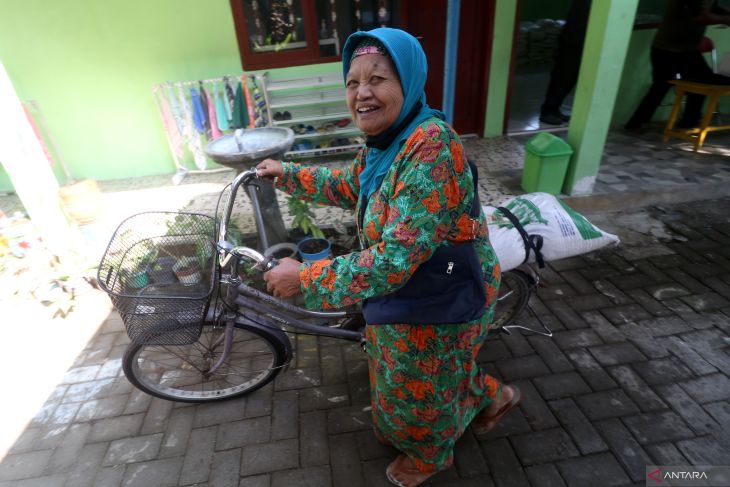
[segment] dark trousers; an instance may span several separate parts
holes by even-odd
[[[653,48],[651,50],[652,76],[653,82],[648,92],[644,97],[626,126],[630,128],[636,128],[649,121],[672,85],[667,82],[675,78],[678,73],[683,80],[712,84],[730,85],[730,77],[714,74],[699,50],[690,52],[680,53]],[[701,116],[705,96],[696,94],[687,94],[684,114],[679,123],[683,126],[698,126]]]
[[[576,85],[579,73],[583,47],[583,36],[577,39],[567,36],[561,35],[559,39],[558,53],[555,59],[544,101],[541,108],[541,113],[558,112],[560,107],[567,96]]]

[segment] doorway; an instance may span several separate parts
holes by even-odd
[[[568,125],[567,120],[558,121],[553,119],[549,124],[540,120],[541,107],[544,103],[554,64],[560,48],[570,53],[568,67],[561,70],[562,85],[566,87],[568,94],[559,96],[559,110],[562,114],[570,115],[573,101],[573,90],[580,64],[582,45],[590,7],[590,0],[557,0],[546,2],[540,0],[520,0],[516,29],[512,78],[507,125],[507,133],[516,133],[551,130],[555,131],[566,130]],[[570,75],[566,70],[574,72],[574,76]],[[565,28],[567,20],[569,27]]]
[[[462,0],[460,8],[459,30],[453,126],[460,135],[483,133],[484,124],[490,45],[492,36],[495,0]],[[426,54],[429,68],[426,89],[427,102],[434,108],[442,108],[444,63],[446,32],[447,2],[443,0],[423,0],[418,2],[407,2],[405,20],[405,28],[420,40]]]

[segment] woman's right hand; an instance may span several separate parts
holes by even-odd
[[[283,176],[283,169],[282,162],[277,160],[271,159],[266,159],[259,163],[256,167],[259,177],[264,178],[275,178]]]

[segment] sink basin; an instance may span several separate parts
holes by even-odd
[[[217,163],[238,170],[249,169],[253,164],[270,157],[280,156],[290,149],[294,140],[294,133],[290,128],[282,127],[262,127],[240,130],[220,137],[208,143],[205,148],[206,154]]]

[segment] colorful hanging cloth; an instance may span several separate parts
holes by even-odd
[[[229,125],[226,107],[225,106],[226,104],[223,99],[222,95],[225,96],[225,93],[221,94],[222,93],[214,86],[214,101],[216,116],[218,127],[220,131],[224,131],[229,130]]]
[[[206,104],[208,109],[208,117],[211,129],[210,132],[210,139],[216,139],[222,135],[217,124],[217,119],[215,109],[215,105],[210,95],[206,89],[201,87],[202,92],[206,100]]]
[[[229,122],[233,120],[233,109],[235,101],[235,96],[234,91],[230,83],[230,79],[226,76],[224,79],[224,83],[225,95],[227,103],[226,104],[228,118]]]
[[[188,141],[188,147],[192,154],[197,168],[203,171],[207,166],[207,160],[203,151],[199,135],[196,131],[197,125],[194,121],[194,117],[191,113],[189,106],[185,99],[182,86],[177,86],[177,93],[183,112],[186,129],[184,133]],[[190,92],[191,96],[191,106],[195,108],[195,104],[192,100],[193,95],[197,96],[195,90],[191,88]]]
[[[163,126],[166,133],[171,150],[178,160],[182,157],[184,153],[182,136],[179,130],[171,109],[168,98],[163,90],[158,90],[158,97],[161,114],[163,122]]]
[[[201,101],[200,97],[196,89],[191,87],[190,90],[191,109],[195,128],[199,133],[204,134],[206,130],[206,118]]]
[[[205,135],[208,140],[212,139],[211,138],[211,126],[209,117],[208,102],[208,98],[205,94],[205,92],[202,81],[199,81],[199,96],[204,116]]]
[[[245,128],[248,126],[247,111],[245,105],[242,85],[239,81],[236,91],[233,114],[232,125],[235,128]]]
[[[241,76],[241,80],[243,87],[248,117],[248,127],[255,127],[255,116],[253,108],[252,98],[249,89],[248,79],[245,74]]]
[[[253,82],[253,87],[254,109],[256,118],[255,123],[255,127],[260,127],[267,126],[269,122],[265,106],[266,106],[265,100],[263,95],[260,90],[256,81],[254,77]]]
[[[172,115],[174,119],[179,133],[184,136],[186,132],[185,119],[178,100],[175,95],[173,89],[172,85],[168,80],[164,87],[165,92],[165,96],[167,96]]]

